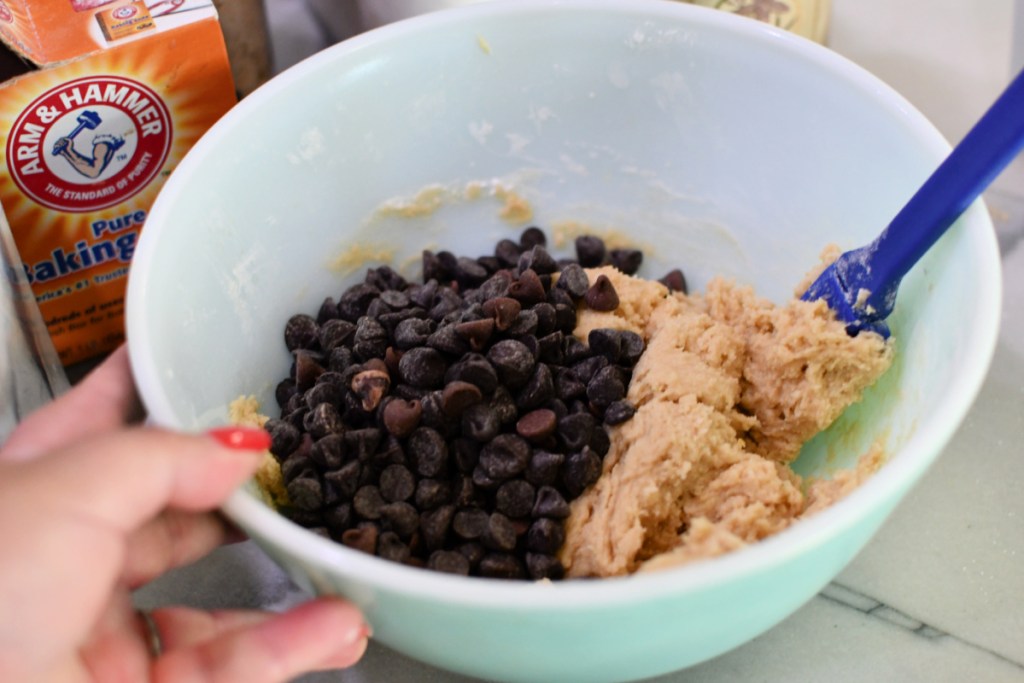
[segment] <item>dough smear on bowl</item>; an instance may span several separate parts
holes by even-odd
[[[638,409],[632,419],[611,430],[611,444],[600,479],[572,503],[560,558],[569,577],[610,576],[666,567],[728,552],[782,530],[804,514],[823,508],[846,493],[881,464],[881,448],[872,448],[856,468],[802,490],[801,480],[788,466],[808,439],[827,427],[890,367],[893,347],[873,332],[850,337],[824,303],[794,300],[782,307],[756,296],[752,289],[719,279],[712,281],[703,295],[672,294],[663,284],[625,275],[611,267],[588,270],[592,281],[602,273],[612,281],[621,302],[616,311],[598,312],[582,307],[575,332],[583,342],[594,328],[628,329],[642,335],[647,346],[634,371],[626,398]]]

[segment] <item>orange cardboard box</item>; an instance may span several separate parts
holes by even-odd
[[[0,147],[5,153],[0,175],[0,202],[5,208],[26,273],[62,362],[66,365],[109,351],[124,339],[123,304],[128,267],[150,207],[165,180],[200,135],[237,101],[223,37],[212,2],[201,0],[0,0],[0,35],[10,48],[40,67],[0,84]]]

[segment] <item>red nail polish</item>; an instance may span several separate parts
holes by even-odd
[[[265,430],[253,427],[230,426],[216,428],[208,430],[208,434],[226,447],[239,450],[264,450],[269,449],[271,442],[271,437]]]

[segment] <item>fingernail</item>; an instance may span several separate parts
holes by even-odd
[[[208,430],[207,434],[226,447],[237,450],[249,450],[256,451],[269,449],[271,445],[271,437],[268,432],[260,428],[237,426],[230,426],[226,427],[220,427]]]
[[[372,629],[365,621],[359,626],[348,631],[342,639],[343,645],[350,646],[368,640],[372,637]]]

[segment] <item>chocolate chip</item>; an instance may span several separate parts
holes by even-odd
[[[560,561],[555,556],[539,553],[527,552],[525,556],[526,565],[531,579],[536,580],[557,580],[563,578],[564,574],[564,568]]]
[[[386,504],[377,486],[370,485],[366,485],[359,488],[355,494],[353,500],[353,508],[362,518],[372,520],[379,519],[382,507]]]
[[[579,264],[570,264],[561,270],[556,285],[557,289],[564,290],[575,301],[584,297],[589,289],[590,285],[589,278],[583,267]]]
[[[524,476],[527,481],[535,486],[553,485],[558,481],[560,472],[566,456],[562,453],[537,450],[532,455]]]
[[[382,292],[382,297],[390,290],[402,290],[407,287],[407,283],[405,279],[388,265],[382,265],[372,269],[368,269],[366,276],[364,280],[365,284],[375,287]]]
[[[459,418],[467,407],[481,402],[483,398],[481,390],[474,384],[463,381],[453,381],[446,385],[442,393],[442,407],[444,414],[450,418]]]
[[[377,555],[381,558],[395,562],[403,562],[408,559],[410,554],[408,546],[401,540],[398,534],[393,531],[383,531],[378,538],[377,549]]]
[[[543,405],[555,396],[554,384],[552,374],[548,366],[542,363],[536,363],[534,371],[527,383],[520,391],[516,398],[516,406],[521,411],[530,411]]]
[[[426,427],[419,427],[410,434],[407,444],[407,452],[411,459],[417,474],[423,477],[436,477],[444,472],[447,464],[448,450],[445,440],[436,430]]]
[[[318,354],[303,350],[298,350],[294,352],[295,358],[295,366],[294,377],[298,392],[304,392],[314,385],[316,379],[326,370],[318,361],[323,358]]]
[[[430,347],[437,350],[455,356],[460,356],[470,350],[470,345],[456,330],[456,325],[448,323],[449,324],[443,324],[432,334],[428,338],[426,343]]]
[[[468,382],[477,386],[483,394],[488,395],[494,392],[498,384],[498,376],[494,367],[484,356],[474,353],[467,354],[459,361],[451,365],[445,373],[444,380],[447,383],[458,381]]]
[[[469,560],[460,552],[452,550],[436,550],[430,554],[427,565],[430,569],[446,573],[459,575],[468,576],[471,568]]]
[[[594,405],[602,409],[614,402],[623,399],[627,390],[622,378],[622,372],[619,367],[609,365],[597,371],[587,385],[587,398]]]
[[[451,444],[450,449],[451,456],[454,463],[459,472],[466,474],[471,473],[476,466],[479,458],[480,444],[478,441],[465,435],[465,430],[463,430],[464,436],[454,439]],[[493,436],[493,434],[488,438],[483,441],[490,440]]]
[[[460,323],[455,326],[455,333],[467,341],[471,350],[478,351],[485,349],[495,328],[495,321],[492,317]]]
[[[402,350],[412,349],[423,345],[436,328],[436,323],[428,319],[408,318],[398,323],[394,330],[394,342],[396,347]]]
[[[315,441],[309,455],[310,459],[317,463],[323,470],[334,470],[342,466],[345,454],[344,439],[341,434],[333,433],[335,434],[329,434]]]
[[[500,331],[506,330],[515,322],[522,308],[522,304],[517,300],[511,297],[503,296],[485,300],[482,305],[483,312],[490,317],[494,319],[496,329]]]
[[[452,521],[452,529],[459,537],[468,540],[475,540],[483,537],[487,531],[489,524],[489,519],[490,515],[484,510],[477,508],[466,508],[456,512]]]
[[[382,417],[383,423],[388,432],[399,438],[403,438],[409,435],[419,424],[422,413],[422,407],[419,400],[406,400],[395,397],[384,406]]]
[[[411,301],[409,297],[405,292],[397,290],[384,290],[380,296],[380,300],[392,310],[399,310],[411,306]]]
[[[597,455],[602,458],[610,451],[611,441],[607,430],[599,425],[593,430],[589,444],[589,448]]]
[[[455,277],[461,288],[468,289],[477,286],[485,281],[488,277],[488,272],[486,268],[476,260],[466,257],[459,257],[456,262]]]
[[[424,511],[431,510],[447,503],[452,499],[452,487],[449,481],[439,479],[425,478],[415,484],[414,503],[419,509]]]
[[[604,241],[602,239],[592,235],[584,235],[576,238],[575,243],[575,248],[579,265],[585,268],[589,268],[601,266],[605,262],[606,256],[606,249]]]
[[[635,275],[639,270],[643,260],[643,255],[642,251],[634,249],[612,249],[609,254],[609,260],[610,264],[626,275]]]
[[[527,269],[521,273],[517,279],[511,283],[508,289],[508,296],[518,301],[522,306],[527,307],[546,300],[546,291],[537,273],[531,269]]]
[[[270,451],[280,462],[295,450],[301,439],[301,434],[295,426],[283,420],[272,418],[265,423],[264,428],[271,436],[271,442]]]
[[[595,355],[577,362],[572,365],[572,373],[579,381],[585,384],[589,383],[596,373],[601,369],[609,365],[609,360],[602,355]]]
[[[555,304],[556,320],[556,329],[566,335],[571,335],[576,326],[577,312],[575,305],[569,304]]]
[[[363,411],[372,412],[380,403],[382,398],[387,394],[390,388],[390,378],[386,370],[376,369],[369,369],[358,373],[352,378],[351,389],[360,400]]]
[[[522,250],[518,243],[508,239],[502,239],[495,246],[494,254],[503,267],[514,267],[517,263]]]
[[[535,487],[523,479],[514,479],[504,482],[497,490],[495,496],[495,509],[510,518],[517,518],[529,516],[534,507]]]
[[[450,423],[453,421],[444,413],[443,398],[443,392],[440,390],[434,390],[425,395],[421,400],[422,410],[421,423],[424,427],[428,427],[436,431],[444,437],[447,437],[450,430]]]
[[[538,276],[551,274],[558,270],[558,265],[555,260],[543,246],[539,244],[522,253],[518,261],[517,267],[520,273],[530,270],[534,271]]]
[[[491,347],[487,354],[487,358],[497,371],[498,376],[505,385],[512,389],[519,389],[528,381],[534,370],[535,360],[528,347],[518,340],[507,339],[498,342]]]
[[[484,577],[511,580],[525,578],[526,572],[523,562],[510,553],[503,553],[493,552],[487,554],[480,560],[479,567],[480,575]]]
[[[358,460],[353,460],[343,465],[336,470],[325,473],[324,478],[327,483],[333,487],[341,499],[347,501],[351,500],[354,496],[358,489],[362,466]]]
[[[343,545],[372,555],[376,553],[379,530],[375,525],[366,525],[346,530],[342,535],[341,541]]]
[[[437,350],[427,347],[420,347],[407,350],[399,362],[399,371],[403,381],[415,387],[424,388],[437,388],[442,385],[446,369],[445,360]]]
[[[338,311],[337,304],[332,297],[326,297],[319,308],[316,318],[317,325],[323,326],[328,321],[338,318]]]
[[[587,292],[585,296],[585,302],[590,309],[600,312],[607,312],[615,310],[619,305],[619,298],[613,285],[606,275],[601,274]]]
[[[565,539],[564,523],[546,517],[542,517],[535,520],[531,525],[527,534],[526,543],[528,550],[537,553],[555,555],[561,547]]]
[[[507,516],[499,512],[494,512],[487,518],[487,526],[482,537],[485,547],[493,550],[509,552],[515,549],[517,539],[514,526]]]
[[[532,309],[523,309],[506,331],[507,335],[519,338],[522,342],[526,336],[534,335],[538,329],[539,321],[536,311]]]
[[[352,342],[352,350],[355,357],[360,361],[366,361],[372,358],[382,358],[390,342],[387,331],[376,319],[366,316],[358,319]]]
[[[420,526],[420,514],[413,505],[403,501],[387,503],[380,509],[382,528],[396,533],[400,538],[408,540],[411,536]]]
[[[487,552],[482,543],[475,541],[469,541],[458,544],[455,549],[469,561],[470,565],[474,569],[478,567],[482,559]]]
[[[570,369],[564,367],[556,368],[554,376],[554,387],[557,398],[563,401],[568,401],[585,395],[586,389],[586,385],[578,379]]]
[[[446,539],[450,530],[455,512],[455,507],[451,505],[443,505],[421,515],[420,526],[423,542],[428,550],[435,550],[446,546]]]
[[[328,358],[328,370],[336,372],[342,372],[352,365],[353,359],[352,353],[350,349],[344,346],[338,346],[330,351]]]
[[[557,519],[566,519],[570,514],[570,506],[561,493],[554,487],[550,485],[543,485],[538,488],[536,492],[535,501],[530,514],[534,517],[547,517]]]
[[[383,301],[378,297],[371,302],[366,311],[366,317],[376,320],[380,323],[380,317],[391,312],[392,309]]]
[[[416,487],[414,475],[405,466],[398,464],[390,464],[381,472],[379,489],[382,496],[387,502],[398,502],[405,501],[412,497]]]
[[[287,322],[284,331],[284,338],[286,346],[289,351],[312,348],[318,340],[319,327],[315,319],[305,314],[295,314]]]
[[[443,251],[436,254],[429,250],[423,250],[422,255],[422,271],[424,281],[428,280],[435,279],[439,282],[448,282],[453,278],[456,261],[454,255],[449,252]]]
[[[519,242],[520,248],[524,251],[528,250],[536,246],[546,246],[547,242],[544,232],[538,227],[534,226],[530,226],[521,233]]]
[[[323,514],[325,523],[335,539],[339,539],[343,532],[351,527],[353,517],[350,503],[345,502],[326,509]]]
[[[480,454],[479,465],[488,476],[496,480],[501,481],[514,477],[524,472],[531,459],[531,449],[528,443],[520,436],[509,434],[500,434],[483,447]]]
[[[380,290],[373,286],[363,283],[351,287],[342,294],[338,302],[338,312],[340,317],[351,322],[355,322],[361,317],[365,316],[370,303],[380,295]]]
[[[489,474],[479,463],[473,470],[471,474],[471,479],[472,485],[476,488],[478,492],[485,492],[490,493],[496,490],[501,485],[501,480]]]
[[[311,511],[320,509],[323,505],[324,500],[322,482],[314,475],[304,475],[296,478],[289,482],[286,487],[290,503],[299,509]]]
[[[297,393],[297,389],[295,380],[289,377],[279,382],[275,388],[275,399],[279,407],[283,408],[287,403],[291,397]]]
[[[315,439],[319,439],[329,434],[340,433],[345,430],[344,424],[338,411],[331,403],[321,403],[307,413],[303,421],[303,426]]]
[[[560,419],[557,424],[557,433],[561,442],[568,451],[577,451],[588,445],[591,439],[592,433],[597,424],[594,417],[588,413],[574,413]]]
[[[349,458],[365,461],[371,457],[376,451],[382,439],[382,432],[378,429],[370,427],[359,429],[351,429],[344,432],[343,435],[346,453]]]
[[[339,346],[345,346],[350,345],[355,332],[356,327],[353,323],[339,319],[333,319],[327,321],[320,327],[318,335],[321,349],[325,352],[329,353]]]
[[[561,471],[561,479],[567,493],[574,498],[578,496],[589,486],[598,480],[601,472],[601,459],[588,447],[581,451],[568,455]]]
[[[555,413],[551,410],[544,408],[529,411],[516,422],[516,432],[528,441],[535,444],[544,443],[555,431],[557,420]]]
[[[604,413],[604,422],[610,426],[614,426],[622,423],[632,418],[637,409],[629,402],[625,400],[618,400],[609,404]]]
[[[681,292],[684,294],[688,293],[688,289],[686,279],[681,270],[677,269],[673,269],[658,281],[667,287],[670,292]]]
[[[538,343],[537,358],[541,362],[556,366],[553,370],[557,375],[557,368],[563,364],[564,360],[563,346],[564,340],[564,334],[560,331],[555,331],[550,334],[538,338]]]
[[[497,413],[489,404],[478,404],[470,405],[463,413],[461,420],[462,431],[464,435],[480,443],[488,442],[496,436],[501,426]]]
[[[507,294],[507,290],[514,278],[510,271],[506,270],[498,270],[474,291],[465,293],[467,302],[476,303],[485,303],[489,300],[497,298],[505,298]],[[486,313],[487,316],[493,317],[492,313]]]
[[[499,385],[494,391],[491,397],[489,404],[491,408],[495,413],[501,425],[508,425],[514,422],[518,417],[518,412],[516,408],[514,400],[507,390],[504,386]]]

